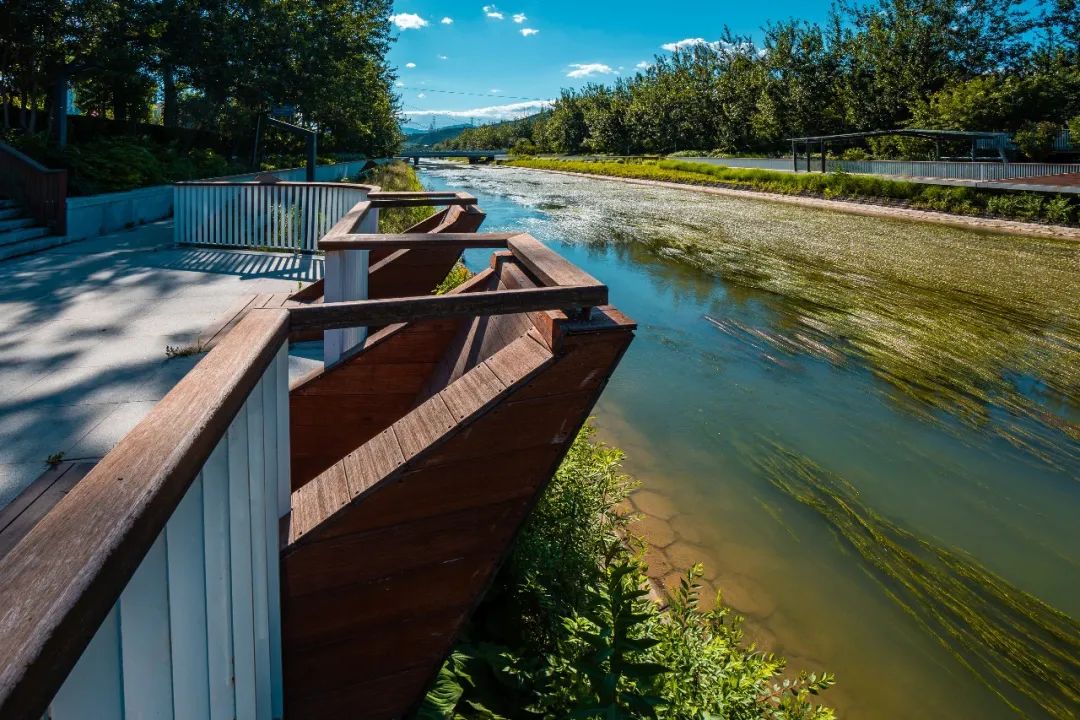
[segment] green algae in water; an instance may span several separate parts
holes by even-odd
[[[1036,597],[1017,588],[964,553],[943,547],[900,527],[861,503],[858,491],[844,479],[824,469],[806,457],[770,441],[754,455],[759,468],[778,490],[818,512],[842,540],[855,549],[873,578],[879,582],[888,596],[977,678],[1019,714],[1027,716],[1026,708],[1037,707],[1055,719],[1073,718],[1080,703],[1080,623]]]

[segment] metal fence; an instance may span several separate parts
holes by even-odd
[[[1040,163],[960,162],[944,161],[828,160],[826,166],[828,171],[840,171],[852,173],[887,175],[906,177],[919,177],[986,181],[1034,177],[1072,173],[1080,173],[1080,164]]]

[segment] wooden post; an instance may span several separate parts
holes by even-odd
[[[324,275],[325,279],[325,302],[330,303],[368,299],[369,250],[348,250],[328,250],[325,255]],[[365,326],[324,331],[324,363],[327,367],[338,361],[347,352],[366,339]],[[378,208],[371,208],[359,222],[356,231],[363,234],[373,234],[378,232]]]
[[[793,140],[791,144],[792,153],[793,161],[793,171],[798,173],[798,157],[795,140]]]
[[[822,174],[826,174],[826,146],[824,140],[821,143],[821,170]]]
[[[811,171],[811,156],[812,154],[811,145],[808,141],[805,148],[806,150],[806,171],[809,172]]]
[[[315,182],[315,168],[317,160],[317,136],[314,131],[307,137],[307,159],[306,178],[307,182]]]

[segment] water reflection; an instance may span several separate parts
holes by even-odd
[[[841,683],[832,699],[846,715],[907,718],[912,697],[920,697],[922,718],[1013,717],[1014,713],[905,609],[874,574],[873,561],[825,514],[775,485],[776,444],[815,467],[815,477],[836,478],[857,493],[859,505],[891,528],[972,560],[982,576],[996,577],[1072,615],[1080,614],[1080,430],[1080,249],[1066,242],[991,236],[944,228],[510,169],[457,167],[426,172],[431,188],[455,187],[476,193],[491,217],[485,230],[525,228],[610,285],[613,301],[641,324],[636,340],[600,403],[598,414],[602,432],[628,452],[628,469],[672,506],[662,519],[673,541],[651,553],[660,568],[704,559],[711,583],[728,593],[764,647],[789,655],[796,667],[836,670]],[[1036,706],[1033,717],[1054,715]]]

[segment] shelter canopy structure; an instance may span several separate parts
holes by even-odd
[[[976,152],[979,147],[989,147],[995,149],[1002,163],[1008,162],[1005,150],[1010,138],[1008,133],[991,131],[946,130],[913,128],[898,128],[825,135],[817,135],[789,138],[792,147],[793,167],[794,171],[799,171],[800,145],[805,149],[806,159],[806,171],[810,170],[811,157],[816,146],[820,153],[821,171],[825,172],[826,155],[828,147],[835,145],[853,144],[864,139],[887,136],[898,136],[915,137],[933,140],[935,144],[935,159],[940,159],[940,141],[969,140],[971,149],[970,158],[973,163],[976,159]]]

